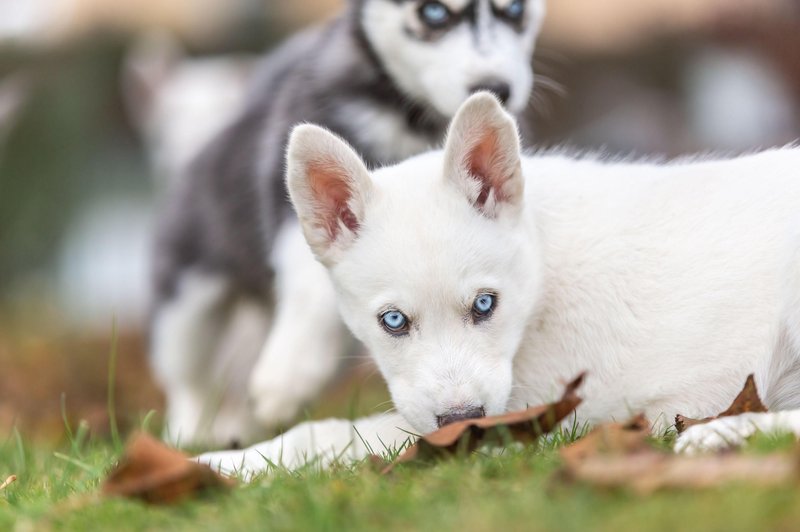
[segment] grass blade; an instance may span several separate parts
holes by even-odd
[[[113,444],[117,451],[121,451],[122,447],[116,416],[115,400],[116,362],[117,364],[117,331],[116,318],[112,322],[112,340],[109,363],[108,386],[108,403],[107,407],[109,419],[110,429]]]

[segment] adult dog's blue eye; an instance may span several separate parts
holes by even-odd
[[[472,312],[474,318],[478,321],[489,316],[494,309],[496,301],[496,295],[485,293],[477,296],[473,303]]]
[[[399,335],[408,332],[408,319],[401,311],[391,310],[382,314],[380,318],[381,323],[385,330],[391,334]]]
[[[514,0],[506,7],[505,12],[506,16],[513,19],[519,19],[523,15],[524,11],[524,0]]]
[[[451,13],[445,5],[437,1],[428,1],[421,5],[419,9],[420,17],[424,23],[431,27],[435,28],[443,26],[447,24],[451,17]]]

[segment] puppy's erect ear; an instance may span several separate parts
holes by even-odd
[[[448,132],[445,151],[445,176],[458,186],[476,208],[488,217],[496,218],[503,209],[510,208],[516,209],[521,205],[524,186],[521,167],[519,134],[514,119],[506,113],[495,97],[487,92],[481,92],[471,97],[462,105],[452,122]]]
[[[368,172],[362,160],[346,142],[325,129],[312,125],[300,125],[294,128],[290,137],[287,155],[287,186],[291,199],[299,218],[305,238],[319,261],[328,266],[335,262],[342,251],[354,241],[359,231],[364,214],[365,207],[372,190],[372,183]]]

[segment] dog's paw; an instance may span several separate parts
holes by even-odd
[[[333,365],[330,360],[312,355],[313,350],[292,350],[287,353],[300,353],[294,359],[284,352],[280,356],[269,354],[257,363],[250,378],[249,389],[250,402],[255,418],[266,427],[272,429],[291,422],[308,402],[314,399],[323,388],[333,370]]]
[[[166,442],[175,447],[199,445],[205,445],[211,443],[202,428],[202,404],[187,394],[174,393],[168,393],[167,399],[168,407],[162,438]]]
[[[331,419],[304,423],[296,426],[287,432],[277,437],[242,450],[211,452],[196,456],[195,461],[209,465],[214,470],[229,476],[239,476],[249,482],[254,476],[270,472],[276,468],[293,470],[305,465],[314,464],[325,466],[335,459],[340,458],[349,447],[352,437],[350,431],[351,421]]]
[[[292,431],[286,434],[270,440],[262,442],[242,450],[234,450],[210,452],[202,454],[194,458],[196,462],[208,465],[212,469],[224,475],[239,477],[246,481],[250,481],[256,476],[267,473],[277,468],[294,468],[301,464],[297,456],[303,456],[303,450],[296,448],[297,438],[292,436]]]
[[[297,416],[308,399],[314,395],[313,391],[307,389],[306,385],[298,383],[295,376],[285,376],[281,378],[275,373],[254,373],[249,390],[251,407],[253,416],[265,427],[271,429],[288,424]],[[295,382],[294,388],[289,384]]]
[[[704,424],[691,426],[677,438],[674,448],[676,452],[691,454],[702,452],[717,451],[743,445],[749,437],[759,430],[754,416],[758,414],[742,414],[740,415],[720,418]]]
[[[266,437],[266,431],[253,418],[244,400],[234,404],[226,404],[221,406],[213,416],[200,414],[188,415],[184,412],[173,409],[169,410],[162,437],[164,441],[175,447],[217,447],[240,448],[244,445],[249,445]]]
[[[223,475],[231,477],[239,477],[246,481],[250,481],[256,476],[269,470],[271,465],[268,459],[257,454],[248,449],[247,450],[231,451],[222,451],[205,453],[193,458],[196,462],[207,465],[213,470]]]

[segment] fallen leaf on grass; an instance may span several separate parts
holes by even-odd
[[[746,382],[742,390],[727,410],[714,417],[709,417],[702,419],[693,419],[678,414],[675,419],[675,426],[678,433],[681,433],[691,426],[705,423],[721,417],[733,416],[745,413],[754,412],[767,412],[768,410],[761,400],[756,387],[753,374],[750,374],[747,378]]]
[[[736,454],[732,453],[691,457],[683,455],[676,455],[651,449],[647,451],[626,455],[596,455],[567,465],[560,475],[562,479],[576,480],[604,488],[629,488],[640,494],[648,494],[661,489],[698,489],[716,487],[731,483],[739,483],[764,487],[785,485],[798,482],[798,458],[787,454],[778,454],[762,456]]]
[[[589,433],[575,442],[561,449],[560,453],[565,462],[569,464],[576,464],[589,458],[601,455],[629,455],[644,451],[653,450],[648,441],[650,434],[650,424],[643,415],[639,415],[624,423],[613,423],[601,425],[595,428]]]
[[[376,454],[369,454],[365,463],[365,467],[368,467],[370,471],[378,473],[382,472],[390,466],[391,462]]]
[[[583,482],[600,488],[627,488],[641,494],[648,494],[661,489],[697,489],[715,487],[731,483],[740,483],[765,487],[790,484],[800,480],[800,448],[793,454],[775,454],[763,456],[729,453],[714,455],[691,456],[679,455],[653,446],[649,440],[650,434],[649,425],[643,416],[638,416],[625,423],[611,423],[598,426],[583,438],[560,450],[565,465],[557,474],[557,479]]]
[[[0,484],[0,490],[2,490],[6,488],[18,479],[16,475],[10,475],[5,481]]]
[[[196,495],[208,489],[229,487],[234,484],[231,480],[223,478],[207,466],[189,460],[188,456],[165,445],[148,435],[141,433],[133,436],[127,445],[124,454],[119,463],[108,476],[102,486],[103,495],[137,498],[153,504],[172,504]]]
[[[383,469],[382,474],[390,472],[397,464],[417,460],[427,460],[435,457],[452,455],[458,452],[470,452],[486,444],[502,445],[510,441],[528,443],[535,441],[538,437],[552,430],[580,404],[581,399],[575,392],[583,381],[586,374],[582,374],[566,386],[565,392],[559,401],[551,404],[529,408],[525,410],[501,415],[459,421],[448,425],[421,438],[404,452],[392,463]]]

